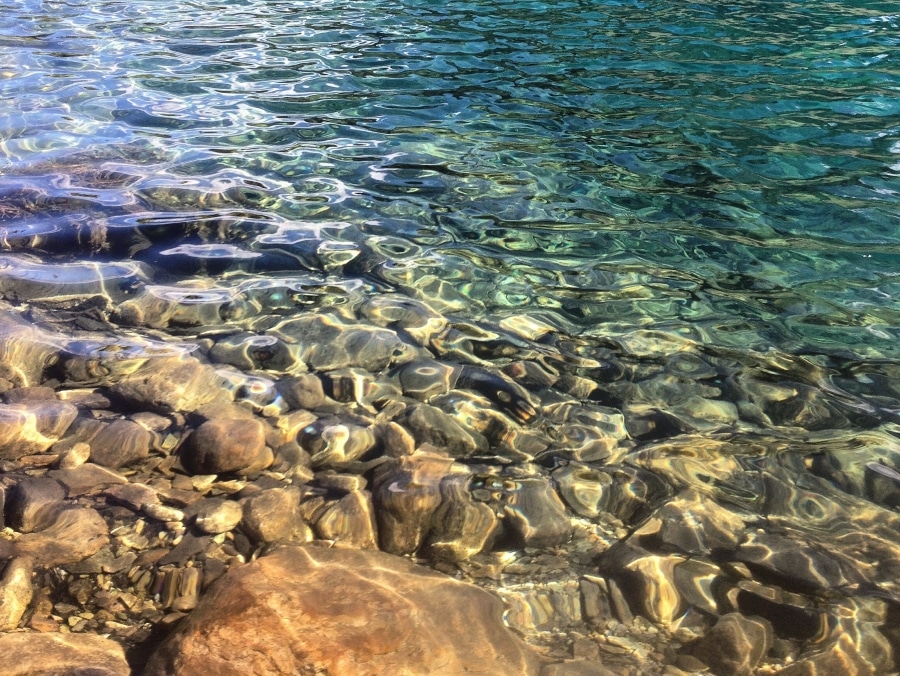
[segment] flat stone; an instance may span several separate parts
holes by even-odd
[[[68,498],[76,497],[87,494],[95,490],[117,484],[127,484],[129,479],[116,472],[92,463],[85,463],[74,468],[69,469],[51,470],[47,475],[60,482],[66,489]]]
[[[97,635],[85,633],[77,634],[23,632],[0,635],[0,654],[16,658],[4,660],[3,670],[4,676],[44,676],[53,675],[130,676],[131,670],[125,659],[123,648],[116,642]]]
[[[540,671],[540,676],[616,676],[619,672],[606,668],[600,661],[594,660],[578,660],[567,662],[547,665]]]
[[[338,473],[328,470],[315,473],[316,483],[321,487],[329,490],[347,493],[354,491],[365,490],[367,482],[365,477],[353,474]]]
[[[211,541],[211,535],[198,535],[187,531],[179,544],[170,551],[160,558],[157,562],[160,566],[173,564],[182,566],[188,561],[204,552],[208,548]]]
[[[265,445],[265,425],[257,419],[218,418],[206,421],[198,427],[187,441],[183,454],[183,459],[186,467],[199,474],[242,473],[264,469],[273,461],[273,454]]]
[[[160,359],[150,360],[135,372],[123,378],[111,388],[111,393],[135,409],[140,410],[147,408],[163,414],[179,411],[192,411],[220,397],[223,391],[223,380],[211,366],[204,364],[193,358],[175,359]]]
[[[376,551],[286,546],[245,566],[231,569],[209,589],[196,608],[150,657],[144,676],[177,676],[201,673],[235,676],[326,673],[353,676],[375,673],[405,675],[432,673],[526,676],[539,673],[537,657],[502,624],[503,605],[496,597],[476,587],[424,569],[403,558]]]
[[[137,559],[137,554],[132,551],[123,552],[119,557],[115,556],[109,547],[105,546],[95,554],[76,564],[70,564],[66,566],[66,570],[73,575],[108,573],[116,573],[131,567]]]
[[[118,420],[104,426],[90,441],[90,460],[95,463],[108,468],[115,469],[128,465],[148,457],[152,437],[151,433],[139,424],[129,420]]]
[[[159,498],[156,490],[148,485],[140,483],[130,483],[128,484],[117,484],[104,489],[100,494],[108,499],[107,500],[117,504],[123,505],[134,511],[140,511],[145,505],[159,503]]]
[[[178,509],[158,503],[148,503],[143,506],[141,510],[145,515],[158,521],[167,522],[180,522],[184,520],[184,512]]]
[[[30,386],[13,389],[7,392],[2,395],[6,404],[29,403],[52,400],[56,400],[56,393],[52,388],[41,386]]]
[[[52,525],[37,533],[24,534],[13,542],[0,540],[0,557],[27,556],[33,557],[35,566],[53,566],[77,563],[96,553],[109,542],[107,524],[95,509],[74,507],[62,510]]]

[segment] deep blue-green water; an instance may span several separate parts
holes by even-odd
[[[7,2],[0,54],[0,167],[8,203],[23,188],[54,202],[54,228],[105,218],[121,225],[164,210],[208,210],[209,195],[241,195],[215,211],[238,211],[244,219],[339,223],[355,233],[332,231],[337,240],[373,236],[396,237],[404,267],[441,269],[454,278],[460,305],[488,312],[542,307],[575,330],[603,334],[650,326],[690,333],[701,341],[760,349],[897,358],[900,138],[900,14],[887,2],[731,3],[617,2],[266,2]],[[126,188],[90,189],[67,177],[86,155],[132,177]],[[41,231],[43,217],[32,210],[9,227]]]

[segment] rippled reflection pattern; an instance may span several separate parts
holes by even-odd
[[[0,37],[0,374],[9,384],[119,387],[148,361],[198,359],[216,366],[220,386],[264,416],[298,407],[279,382],[312,371],[322,376],[328,395],[367,416],[392,408],[384,402],[418,402],[394,420],[410,444],[446,446],[474,477],[428,478],[445,495],[435,528],[393,548],[458,561],[495,548],[546,547],[567,538],[573,522],[610,525],[619,539],[604,555],[603,595],[667,627],[695,612],[761,614],[796,641],[825,634],[881,670],[895,659],[878,628],[900,615],[900,429],[900,197],[900,14],[887,2],[729,3],[612,2],[241,1],[209,3],[21,0],[5,7]],[[553,628],[578,615],[568,590],[516,597],[508,586],[512,622],[527,632]],[[366,457],[348,421],[309,427],[322,467]],[[380,526],[409,506],[385,487]],[[777,625],[784,613],[799,620],[793,629]]]

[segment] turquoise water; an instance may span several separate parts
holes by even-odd
[[[261,391],[296,366],[263,365],[217,340],[231,329],[250,332],[257,347],[303,342],[278,322],[297,313],[385,325],[438,360],[520,379],[535,397],[539,421],[530,428],[555,440],[539,463],[491,456],[486,463],[559,478],[569,459],[639,477],[658,476],[670,494],[691,485],[758,527],[790,534],[863,570],[838,596],[888,604],[879,617],[897,617],[900,483],[900,16],[895,3],[864,0],[797,2],[580,2],[268,1],[202,2],[150,0],[24,1],[4,3],[0,55],[0,290],[9,307],[43,331],[32,341],[103,361],[113,352],[159,354],[163,343],[244,369]],[[401,319],[396,297],[417,299],[455,331],[433,340]],[[43,374],[53,386],[75,387],[72,368]],[[446,399],[441,406],[474,425],[485,420]],[[894,659],[879,642],[871,661],[884,667]],[[70,327],[105,335],[73,344]],[[509,393],[493,391],[499,413],[509,413]],[[563,399],[582,412],[560,424]],[[0,327],[7,355],[19,333]],[[601,436],[609,457],[590,445]],[[814,595],[819,608],[839,602]]]
[[[900,132],[899,16],[890,3],[860,2],[686,4],[663,2],[306,3],[269,1],[224,3],[24,2],[8,6],[2,37],[1,165],[8,202],[21,190],[51,201],[69,223],[106,219],[130,223],[166,208],[208,210],[209,194],[229,196],[214,212],[240,211],[239,219],[340,223],[355,230],[335,239],[378,235],[400,239],[406,265],[453,268],[463,303],[491,313],[508,308],[543,308],[574,330],[604,333],[650,326],[687,331],[703,342],[805,353],[897,358]],[[66,165],[84,163],[86,157],[114,163],[125,184],[85,191]],[[41,229],[32,209],[11,227]]]

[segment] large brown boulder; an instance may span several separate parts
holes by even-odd
[[[0,653],[4,656],[2,672],[5,676],[73,676],[77,675],[92,676],[129,676],[130,672],[121,646],[113,641],[99,636],[88,634],[35,633],[24,632],[0,635]]]
[[[502,603],[492,595],[476,587],[423,568],[403,558],[376,551],[294,546],[280,549],[247,565],[232,569],[215,583],[196,609],[156,651],[145,669],[144,676],[171,676],[195,674],[235,676],[326,673],[347,676],[377,674],[408,675],[473,673],[495,676],[536,674],[540,667],[534,654],[501,623]]]

